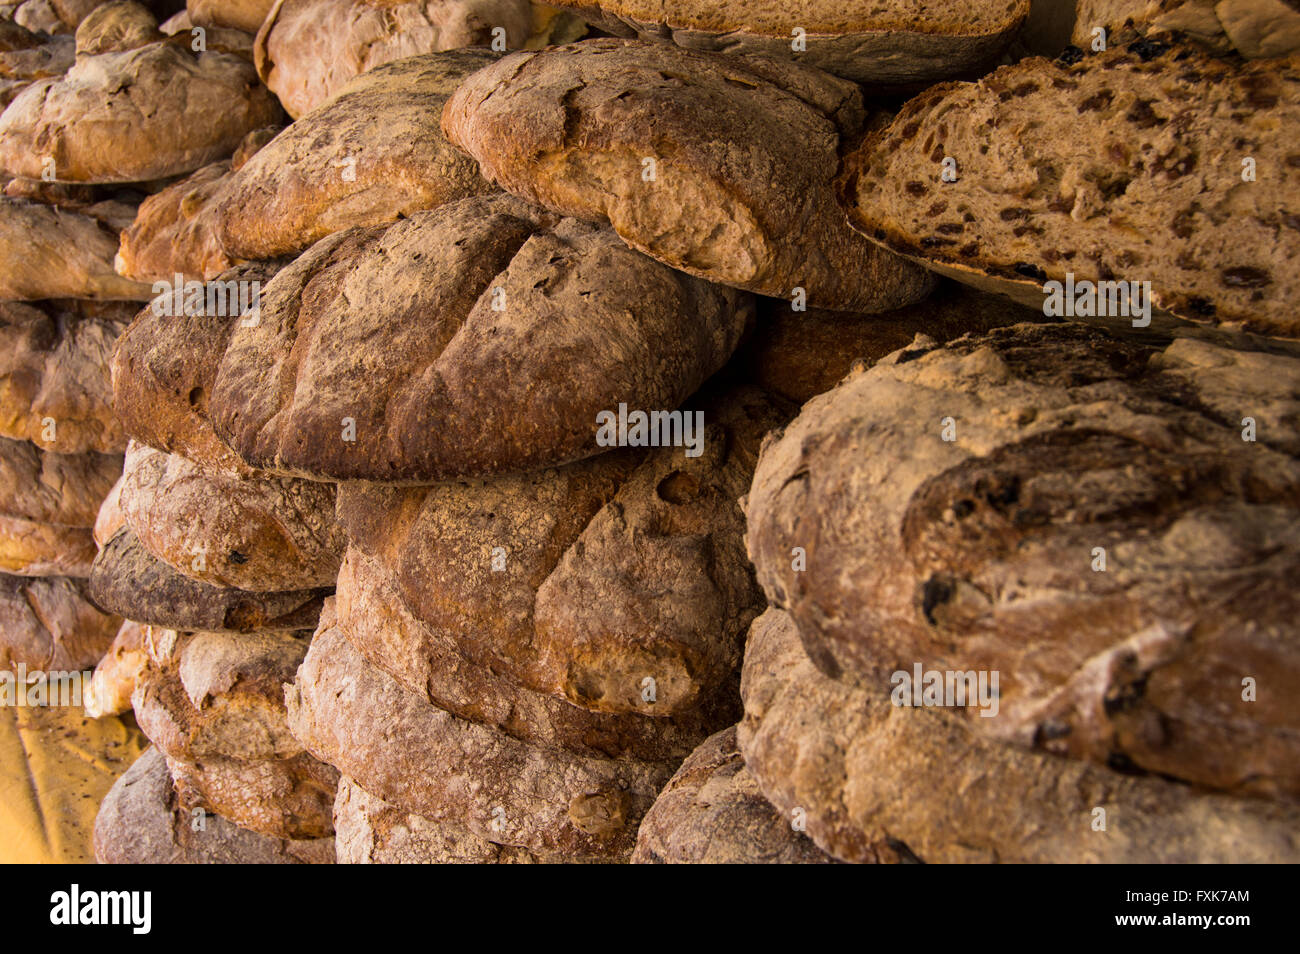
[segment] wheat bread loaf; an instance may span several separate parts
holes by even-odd
[[[524,471],[598,454],[598,413],[620,407],[674,409],[731,355],[753,313],[750,297],[673,271],[628,248],[608,229],[550,215],[508,195],[468,198],[412,215],[386,228],[351,229],[323,240],[278,273],[262,291],[259,322],[234,326],[212,389],[207,411],[217,436],[251,466],[321,480],[353,479],[406,482]]]
[[[786,818],[801,808],[809,836],[825,851],[845,861],[921,860],[925,862],[1194,863],[1294,862],[1300,855],[1299,810],[1294,803],[1206,794],[1193,787],[1155,777],[1134,777],[1093,764],[1009,747],[974,734],[946,711],[892,705],[887,686],[833,680],[811,663],[790,617],[774,607],[756,621],[748,641],[742,685],[746,714],[738,729],[739,747],[762,792]]]
[[[39,577],[56,576],[87,577],[90,573],[96,549],[90,528],[72,527],[0,514],[0,573]]]
[[[332,233],[353,226],[376,226],[460,198],[496,191],[479,174],[474,161],[447,142],[436,120],[449,94],[469,75],[499,58],[487,49],[466,49],[402,58],[357,76],[275,138],[263,151],[233,175],[205,210],[201,223],[230,255],[259,259],[296,253]]]
[[[335,597],[338,628],[367,662],[388,674],[404,689],[465,720],[491,726],[520,741],[564,748],[583,755],[607,758],[627,757],[652,761],[685,757],[710,729],[738,716],[739,702],[733,684],[705,699],[700,707],[676,717],[647,718],[639,713],[603,713],[581,708],[555,695],[530,689],[461,653],[458,642],[416,618],[409,610],[388,572],[375,560],[350,547],[340,570]]]
[[[56,454],[42,450],[29,442],[0,438],[0,515],[15,517],[67,527],[88,528],[93,526],[102,501],[109,493],[121,473],[122,456],[90,452],[78,454]]]
[[[185,7],[190,19],[194,24],[205,28],[220,27],[236,30],[255,35],[274,4],[273,0],[187,0]]]
[[[710,736],[688,757],[663,789],[641,823],[632,862],[644,864],[833,864],[837,860],[822,852],[807,836],[794,829],[791,819],[781,817],[760,792],[736,746],[736,730],[734,726]]]
[[[336,770],[304,753],[287,759],[247,761],[219,756],[202,756],[192,760],[166,759],[180,803],[187,809],[201,808],[237,825],[243,829],[278,838],[293,839],[312,839],[330,837],[333,833],[333,805],[339,776]]]
[[[156,626],[185,630],[243,633],[289,631],[313,627],[318,617],[328,587],[280,592],[253,592],[203,583],[182,574],[155,557],[144,548],[125,525],[102,547],[91,568],[89,591],[97,604],[125,617]]]
[[[255,46],[255,60],[261,80],[275,93],[286,110],[295,120],[325,102],[356,76],[394,60],[422,54],[494,44],[504,50],[537,49],[553,42],[569,42],[585,30],[580,21],[552,7],[518,0],[276,0],[258,31]],[[322,20],[337,25],[329,30],[320,30]]]
[[[0,572],[0,670],[16,671],[20,663],[29,673],[78,671],[93,668],[108,649],[121,622],[121,618],[102,611],[88,600],[85,581],[63,577],[29,578]]]
[[[134,0],[111,0],[98,6],[79,23],[75,32],[75,52],[77,57],[133,50],[164,38],[158,27],[158,20],[150,10]]]
[[[148,655],[145,648],[146,626],[126,619],[122,624],[104,656],[97,664],[92,677],[83,694],[85,713],[92,718],[101,718],[123,714],[131,709],[131,698],[137,679],[148,664]]]
[[[113,183],[142,181],[187,173],[230,154],[248,132],[276,122],[280,111],[269,91],[260,85],[251,64],[238,56],[216,51],[192,52],[189,37],[184,35],[126,50],[81,56],[63,77],[36,80],[19,94],[0,115],[0,171],[36,179],[49,170],[57,181]]]
[[[109,362],[113,347],[135,312],[135,304],[123,302],[102,303],[63,301],[49,301],[36,303],[0,302],[0,436],[29,441],[46,450],[67,454],[90,452],[117,454],[124,450],[126,440],[113,409]]]
[[[379,563],[422,628],[406,635],[390,630],[385,636],[419,640],[403,651],[428,656],[438,641],[453,643],[468,660],[535,690],[599,712],[676,716],[721,696],[736,672],[745,627],[762,606],[742,547],[743,521],[735,501],[746,490],[762,434],[783,420],[783,413],[755,389],[740,389],[686,410],[705,415],[701,456],[687,457],[685,447],[623,448],[575,465],[523,475],[409,488],[351,483],[340,485],[338,516],[354,548]],[[418,667],[405,678],[408,684],[423,677]]]
[[[121,776],[105,798],[95,824],[94,848],[97,862],[104,864],[326,864],[334,862],[333,839],[283,840],[245,830],[214,815],[197,815],[180,804],[166,761],[156,749],[150,748]]]
[[[715,282],[780,298],[803,288],[811,306],[875,313],[920,299],[933,287],[928,275],[853,233],[831,190],[843,144],[861,134],[866,118],[860,91],[850,83],[793,62],[704,54],[665,44],[602,38],[536,53],[514,53],[471,76],[448,99],[441,122],[448,138],[478,160],[482,174],[508,191],[566,215],[610,223],[625,243],[673,267]]]
[[[37,31],[32,31],[13,21],[0,19],[0,81],[13,83],[20,90],[33,80],[60,76],[72,66],[75,59],[75,40],[66,36],[49,36]]]
[[[1000,69],[978,82],[936,86],[910,101],[889,125],[874,132],[846,159],[839,189],[855,229],[953,278],[1004,291],[1037,308],[1047,307],[1046,282],[1083,282],[1136,283],[1133,305],[1147,304],[1192,322],[1291,338],[1300,334],[1291,304],[1300,288],[1291,262],[1300,254],[1300,219],[1288,172],[1300,158],[1277,130],[1300,121],[1300,72],[1293,60],[1237,65],[1180,47],[1144,40],[1091,56],[1050,60],[1034,57]],[[1126,284],[1107,287],[1105,301],[1077,293],[1079,315],[1131,316]]]
[[[14,7],[13,20],[28,30],[56,35],[73,34],[84,19],[107,1],[105,0],[23,0]],[[165,18],[183,5],[175,0],[150,0],[144,4],[159,20]]]
[[[20,301],[61,298],[109,300],[146,300],[151,293],[150,286],[121,277],[113,271],[112,264],[117,245],[116,231],[90,215],[26,200],[0,197],[0,259],[7,265],[0,277],[0,300]],[[7,110],[0,118],[1,131],[9,114]],[[0,150],[4,149],[3,132],[0,132]]]
[[[667,40],[688,49],[792,59],[850,80],[874,87],[926,83],[958,75],[988,63],[1002,51],[1029,14],[1030,0],[893,0],[887,4],[868,0],[826,0],[791,5],[765,0],[717,3],[688,0],[561,0],[560,6],[573,9],[593,26],[615,35]]]
[[[1246,58],[1268,58],[1286,56],[1300,52],[1300,8],[1290,0],[1076,0],[1072,43],[1085,50],[1093,48],[1098,39],[1097,29],[1103,29],[1108,47],[1134,33],[1154,39],[1188,38],[1218,54],[1238,53]]]
[[[405,689],[363,659],[334,625],[329,603],[295,683],[286,691],[290,727],[307,749],[392,806],[437,821],[451,821],[486,840],[542,853],[592,859],[625,860],[633,846],[637,823],[676,763],[587,758],[556,748],[528,745],[485,725],[460,720]]]
[[[1224,349],[1186,338],[1160,349],[1078,324],[1012,326],[938,346],[920,341],[809,403],[780,438],[765,447],[747,503],[749,551],[772,603],[790,611],[814,661],[829,675],[852,671],[887,689],[896,672],[939,671],[999,673],[999,706],[964,709],[970,730],[1030,748],[1146,771],[1230,792],[1289,797],[1300,791],[1295,730],[1300,718],[1295,699],[1279,689],[1300,679],[1300,608],[1291,585],[1300,556],[1300,377],[1296,358]]]
[[[119,505],[139,542],[152,554],[180,572],[200,582],[258,592],[294,590],[334,585],[346,541],[335,519],[335,485],[274,476],[245,477],[206,470],[184,458],[132,442],[127,452]]]

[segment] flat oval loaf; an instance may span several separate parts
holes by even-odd
[[[629,249],[608,229],[555,217],[506,195],[463,199],[385,227],[349,230],[323,240],[279,273],[261,292],[260,319],[253,327],[235,326],[215,380],[208,410],[215,433],[250,466],[323,480],[359,479],[413,482],[528,470],[597,454],[597,413],[618,408],[675,409],[732,353],[753,312],[750,297],[685,276]]]
[[[636,35],[647,39],[663,38],[690,49],[731,53],[748,53],[792,59],[854,81],[871,85],[911,84],[939,80],[979,67],[1000,53],[1029,14],[1030,0],[814,0],[796,5],[774,0],[749,0],[743,3],[719,4],[698,0],[560,0],[559,6],[573,8],[591,24],[617,36]]]
[[[859,89],[850,83],[798,64],[761,58],[715,56],[664,44],[604,38],[536,53],[515,53],[471,76],[449,99],[441,119],[448,138],[478,160],[483,174],[509,191],[554,210],[586,220],[608,220],[625,242],[674,268],[723,284],[786,299],[802,287],[811,306],[874,313],[917,300],[929,292],[933,281],[914,266],[874,246],[851,230],[831,190],[842,143],[860,133],[866,118]]]
[[[1300,61],[1239,64],[1143,41],[1074,62],[1033,58],[1004,67],[978,82],[937,86],[909,102],[889,126],[872,135],[847,159],[840,189],[855,227],[890,248],[974,285],[993,283],[1042,307],[1048,280],[1150,282],[1149,304],[1183,318],[1276,336],[1300,337],[1300,320],[1293,305],[1300,292],[1300,274],[1293,266],[1300,254],[1300,194],[1292,169],[1300,159],[1292,142],[1276,132],[1300,124]],[[957,181],[944,181],[945,160],[954,173]]]
[[[1229,350],[1188,338],[1154,348],[1080,324],[1021,325],[898,353],[807,404],[782,437],[765,447],[747,503],[749,552],[771,601],[791,613],[813,660],[827,673],[857,672],[889,692],[899,671],[999,672],[999,706],[968,705],[962,710],[971,731],[1042,751],[1148,771],[1227,791],[1288,798],[1300,794],[1300,701],[1288,691],[1243,698],[1243,679],[1280,687],[1300,682],[1300,601],[1294,583],[1300,560],[1300,380],[1292,357]],[[792,567],[792,548],[805,548],[806,570]]]
[[[281,114],[272,94],[259,84],[251,64],[238,56],[217,52],[192,53],[188,33],[175,41],[165,40],[127,51],[81,56],[64,77],[37,80],[16,97],[0,116],[0,169],[12,175],[41,179],[51,158],[56,181],[104,183],[137,182],[186,173],[230,154],[249,131],[274,123]]]
[[[478,172],[475,162],[448,143],[436,121],[449,94],[469,75],[499,58],[485,48],[408,57],[365,72],[278,135],[225,182],[200,224],[230,256],[261,259],[298,252],[330,234],[352,226],[378,225],[464,197],[496,191]]]

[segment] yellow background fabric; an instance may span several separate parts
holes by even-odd
[[[117,777],[124,773],[149,744],[135,726],[115,717],[96,720],[87,718],[80,707],[33,708],[0,706],[0,863],[93,863],[92,832],[99,804]]]

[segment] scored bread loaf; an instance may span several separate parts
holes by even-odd
[[[95,859],[102,864],[326,864],[335,862],[333,838],[283,840],[245,830],[214,815],[201,815],[180,805],[166,761],[156,748],[150,748],[119,778],[103,801],[94,828]]]
[[[474,161],[447,142],[436,120],[449,94],[470,74],[497,59],[497,55],[481,48],[409,57],[379,66],[351,80],[329,99],[294,123],[228,180],[201,218],[203,228],[229,255],[260,259],[296,253],[330,234],[352,226],[380,225],[459,198],[496,191],[479,174]]]
[[[93,719],[122,714],[131,709],[131,698],[137,679],[149,662],[145,646],[147,627],[127,619],[122,624],[107,651],[96,666],[92,677],[83,694],[85,713]]]
[[[139,542],[151,553],[181,573],[201,582],[255,592],[292,590],[334,585],[345,544],[344,534],[334,519],[335,487],[330,484],[273,476],[246,477],[207,471],[183,457],[132,443],[127,452],[119,505]]]
[[[243,633],[298,630],[314,626],[329,587],[278,592],[252,592],[204,583],[183,575],[149,553],[132,534],[129,527],[123,525],[100,551],[91,568],[89,590],[96,603],[122,616],[155,626],[183,630]]]
[[[1219,54],[1236,52],[1250,59],[1287,56],[1300,51],[1300,10],[1292,0],[1076,0],[1072,42],[1082,49],[1092,49],[1099,28],[1105,30],[1107,46],[1132,31],[1151,38],[1170,39],[1175,35],[1193,40]]]
[[[736,746],[736,728],[732,726],[708,738],[685,761],[663,789],[641,823],[631,863],[720,864],[744,864],[837,863],[773,809],[760,792]]]
[[[917,858],[928,863],[988,862],[1027,863],[1294,863],[1300,856],[1300,808],[1291,803],[1203,794],[1193,787],[1155,777],[1135,777],[1085,762],[1023,751],[975,736],[945,712],[892,705],[887,687],[836,681],[824,675],[806,656],[792,620],[773,608],[755,622],[747,647],[742,685],[746,714],[738,730],[739,747],[761,790],[784,817],[801,808],[809,837],[828,853],[848,862]]]
[[[0,669],[12,671],[21,663],[30,673],[75,671],[93,668],[111,645],[122,619],[103,611],[88,600],[85,581],[63,577],[30,578],[0,573]]]
[[[814,0],[793,6],[773,0],[750,0],[718,4],[695,0],[560,0],[558,6],[572,8],[592,25],[617,36],[661,38],[690,49],[793,59],[868,86],[925,83],[957,75],[987,63],[1001,52],[1029,14],[1030,0],[845,0]]]
[[[258,31],[254,58],[262,81],[274,92],[290,116],[297,119],[323,103],[355,77],[391,61],[415,55],[504,42],[506,49],[539,48],[553,42],[568,42],[584,32],[582,23],[552,7],[521,0],[276,0]],[[321,22],[330,22],[331,29],[321,30]]]
[[[441,123],[448,138],[478,160],[484,176],[515,194],[569,216],[609,222],[625,243],[673,267],[715,282],[775,297],[788,297],[803,289],[811,306],[873,313],[921,299],[933,284],[922,270],[880,249],[851,229],[831,190],[843,144],[861,134],[866,118],[861,93],[853,84],[792,62],[711,55],[664,44],[602,38],[536,53],[514,53],[472,75],[447,101]]]
[[[991,713],[966,704],[970,731],[1040,750],[1153,772],[1220,790],[1289,798],[1300,792],[1299,701],[1279,688],[1300,679],[1300,604],[1293,584],[1300,548],[1300,363],[1293,357],[1234,351],[1187,338],[1154,347],[1079,324],[1012,326],[947,344],[915,344],[810,402],[780,438],[765,447],[747,503],[749,551],[772,603],[789,610],[813,659],[826,673],[854,672],[887,688],[896,672],[1000,672],[999,706]]]
[[[1300,279],[1291,264],[1300,254],[1300,201],[1288,172],[1300,159],[1276,130],[1300,122],[1300,73],[1295,62],[1238,65],[1149,40],[1083,58],[1022,60],[973,83],[939,85],[910,101],[888,126],[875,131],[847,159],[839,188],[853,223],[863,234],[954,278],[1013,294],[1035,307],[1045,308],[1047,281],[1138,283],[1139,301],[1188,320],[1276,336],[1300,337],[1300,326],[1291,303],[1300,292]],[[1120,293],[1080,305],[1080,314],[1130,313]]]
[[[621,449],[574,465],[517,476],[407,488],[355,482],[340,485],[338,516],[355,548],[379,563],[411,612],[425,627],[384,634],[414,640],[415,658],[433,652],[434,640],[455,645],[469,660],[535,690],[602,713],[682,714],[725,693],[736,673],[745,627],[762,606],[743,547],[744,522],[735,501],[747,489],[762,436],[785,417],[756,389],[739,390],[687,407],[686,413],[703,415],[705,427],[700,456],[687,458],[685,448]],[[417,667],[404,680],[418,685],[425,677]]]
[[[620,407],[674,409],[730,356],[753,314],[750,297],[676,272],[626,247],[610,230],[570,219],[560,220],[508,195],[467,198],[404,218],[391,226],[349,230],[322,240],[276,275],[262,291],[259,322],[234,326],[207,405],[216,435],[251,466],[321,480],[427,481],[534,469],[598,454],[597,414]]]
[[[0,115],[0,169],[12,175],[76,182],[134,182],[187,173],[230,154],[248,132],[276,122],[280,111],[269,91],[258,84],[252,65],[240,57],[218,51],[192,52],[188,34],[127,50],[82,56],[63,77],[36,80],[20,93]]]
[[[151,295],[151,286],[118,276],[111,265],[118,245],[116,230],[88,214],[7,196],[0,198],[0,259],[6,266],[0,277],[0,299],[18,301],[60,298],[107,300],[147,300]],[[0,163],[3,163],[4,135],[0,130]],[[0,117],[1,131],[11,111],[7,110]]]
[[[125,302],[102,303],[62,301],[49,301],[32,304],[0,301],[0,436],[32,442],[46,450],[72,455],[83,452],[118,453],[124,450],[126,440],[113,409],[109,362],[115,342],[135,313],[137,305]]]
[[[484,840],[542,853],[589,859],[624,860],[633,848],[637,823],[676,763],[587,758],[556,748],[528,745],[489,727],[456,718],[406,690],[363,660],[334,625],[328,604],[295,683],[287,691],[290,728],[309,750],[394,807],[440,822],[452,821]]]

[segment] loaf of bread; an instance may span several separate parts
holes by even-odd
[[[259,259],[297,253],[323,237],[349,227],[386,224],[420,210],[432,208],[456,199],[497,191],[479,175],[475,162],[448,143],[436,121],[449,94],[470,74],[497,59],[497,55],[481,48],[409,57],[382,65],[351,80],[329,99],[289,127],[239,171],[205,209],[201,224],[229,255]]]
[[[30,30],[60,35],[74,33],[80,23],[92,12],[103,4],[106,0],[20,0],[13,14],[14,21]],[[144,5],[160,18],[166,16],[177,8],[177,0],[149,0]]]
[[[436,641],[453,643],[469,660],[535,690],[602,713],[681,714],[724,693],[737,670],[745,628],[763,605],[742,547],[743,519],[735,502],[746,490],[762,436],[784,418],[759,392],[747,388],[686,410],[704,415],[705,431],[700,456],[688,457],[684,448],[621,449],[575,465],[523,475],[409,488],[351,483],[340,485],[338,515],[354,547],[381,565],[413,615],[426,625],[403,636],[418,641],[403,654],[432,655]],[[405,677],[407,684],[424,680],[418,667]]]
[[[164,39],[158,28],[158,21],[151,11],[134,0],[111,0],[98,6],[79,23],[75,32],[75,52],[77,57],[128,51]]]
[[[1239,65],[1148,40],[1088,57],[1024,60],[973,83],[939,85],[910,101],[888,126],[872,133],[846,161],[839,189],[855,227],[881,243],[952,277],[1019,296],[1034,307],[1048,308],[1047,281],[1077,291],[1062,314],[1120,315],[1140,321],[1133,308],[1152,307],[1192,321],[1284,337],[1300,337],[1300,323],[1291,304],[1300,290],[1300,279],[1292,264],[1300,254],[1300,199],[1288,170],[1296,160],[1291,145],[1275,131],[1300,122],[1300,75],[1294,62]],[[1095,282],[1114,283],[1104,292],[1091,286]]]
[[[29,673],[78,671],[93,668],[109,648],[122,619],[101,610],[87,599],[86,581],[62,577],[30,578],[0,573],[0,669],[14,671],[21,663]]]
[[[1132,32],[1151,38],[1169,40],[1176,35],[1191,39],[1219,54],[1235,52],[1249,58],[1285,57],[1300,52],[1300,9],[1287,0],[1076,0],[1072,43],[1085,50],[1091,49],[1098,36],[1095,30],[1104,29],[1108,46]]]
[[[119,778],[102,803],[95,825],[94,842],[96,860],[102,864],[324,864],[334,862],[334,846],[332,838],[283,840],[245,830],[217,816],[181,806],[164,756],[151,747]]]
[[[562,748],[597,758],[632,758],[654,761],[685,757],[711,729],[739,716],[739,700],[733,683],[706,698],[700,707],[676,717],[645,718],[641,713],[592,712],[549,693],[532,690],[462,654],[458,642],[443,632],[423,623],[410,612],[387,571],[376,561],[352,547],[344,560],[336,590],[337,626],[353,646],[372,665],[390,675],[404,689],[465,720],[491,726],[521,741]]]
[[[254,60],[253,48],[255,39],[256,27],[249,31],[210,25],[197,24],[192,20],[188,11],[182,10],[160,24],[159,30],[168,36],[180,36],[188,40],[192,49],[201,35],[203,44],[207,50],[235,54],[250,63]]]
[[[222,27],[238,30],[255,35],[274,4],[274,0],[187,0],[185,6],[190,18],[194,24],[205,28],[214,27]]]
[[[33,80],[61,76],[73,65],[75,58],[75,41],[69,36],[50,36],[32,31],[13,21],[0,19],[0,80],[15,83],[20,89]]]
[[[981,738],[946,713],[891,704],[888,686],[837,681],[822,674],[804,652],[789,616],[772,608],[755,622],[748,641],[742,685],[746,714],[738,730],[739,747],[762,792],[787,819],[798,809],[813,840],[825,851],[845,861],[920,860],[929,863],[987,862],[1028,863],[1293,863],[1300,858],[1300,808],[1292,803],[1200,793],[1193,787],[1155,777],[1135,777],[1089,763],[1025,751]]]
[[[925,272],[875,246],[851,229],[831,190],[842,146],[861,134],[866,120],[861,93],[852,83],[792,62],[701,53],[665,44],[602,38],[536,53],[514,53],[471,76],[448,100],[441,119],[446,136],[477,159],[484,176],[511,192],[559,212],[588,220],[608,220],[624,242],[673,267],[709,280],[775,297],[789,298],[803,288],[809,305],[873,313],[921,299],[933,285]]]
[[[78,182],[134,182],[187,173],[230,154],[248,132],[278,121],[279,108],[270,92],[258,84],[252,65],[238,56],[216,51],[192,52],[188,34],[127,50],[81,56],[63,77],[36,80],[23,90],[0,115],[0,171],[36,179],[51,171],[56,180]]]
[[[460,720],[405,689],[365,661],[333,624],[328,604],[295,684],[287,690],[290,728],[310,751],[392,806],[439,822],[451,821],[490,842],[579,859],[625,860],[633,847],[637,823],[677,763],[598,759],[575,755],[562,749],[528,745],[487,726]]]
[[[56,454],[44,451],[29,442],[0,438],[0,515],[64,526],[87,529],[93,526],[101,504],[121,474],[122,456],[90,452],[78,454]]]
[[[221,358],[240,319],[223,314],[195,314],[182,317],[168,313],[168,308],[144,308],[117,341],[111,363],[114,410],[124,430],[145,445],[178,454],[211,471],[247,475],[254,473],[214,434],[208,418],[208,402]],[[251,299],[256,289],[260,305],[261,288],[281,268],[281,261],[243,264],[220,274],[215,281],[224,284],[227,301],[231,300],[230,289]]]
[[[180,456],[132,443],[128,449],[119,504],[135,536],[149,552],[186,576],[201,582],[255,592],[295,590],[334,585],[345,545],[344,534],[335,520],[335,486],[330,484],[273,476],[244,477],[206,470]]]
[[[125,517],[120,508],[120,493],[123,479],[119,477],[101,503],[92,528],[92,536],[97,547],[101,549],[105,546],[125,523]]]
[[[124,525],[96,556],[90,573],[89,590],[96,603],[124,617],[160,627],[182,630],[245,633],[296,630],[314,627],[328,587],[282,592],[252,592],[203,583],[182,574],[150,554]]]
[[[747,503],[749,551],[772,603],[789,610],[813,659],[826,673],[857,672],[887,691],[896,672],[999,672],[999,705],[965,707],[969,730],[1035,749],[1143,770],[1231,792],[1290,797],[1300,794],[1299,701],[1283,688],[1300,679],[1300,605],[1293,581],[1300,558],[1300,363],[1293,357],[1229,350],[1186,338],[1158,348],[1079,324],[1017,325],[948,344],[914,344],[809,403],[780,439],[765,447]]]
[[[128,620],[123,622],[106,653],[96,666],[90,682],[82,695],[86,714],[94,719],[122,714],[131,709],[131,698],[137,679],[148,664],[148,656],[144,646],[147,626]]]
[[[56,298],[75,298],[105,300],[147,300],[152,292],[149,285],[123,278],[114,272],[112,264],[118,242],[115,230],[90,215],[41,203],[0,196],[0,259],[6,266],[0,274],[0,300],[27,301]],[[0,164],[4,161],[2,152],[5,147],[3,128],[9,113],[7,109],[0,117]]]
[[[67,454],[88,452],[121,453],[127,441],[113,411],[109,361],[115,343],[138,307],[128,302],[45,301],[33,304],[0,301],[0,436],[32,442],[46,450]]]
[[[215,814],[249,831],[284,839],[312,839],[330,837],[333,833],[333,806],[339,775],[335,769],[304,753],[287,759],[248,761],[217,756],[202,756],[191,760],[167,759],[180,804],[191,811],[196,807]]]
[[[689,49],[793,59],[854,81],[873,86],[923,83],[951,77],[987,64],[1000,53],[1029,14],[1030,0],[890,0],[815,0],[793,6],[773,0],[756,0],[720,4],[694,0],[560,0],[559,6],[572,8],[592,25],[614,35],[667,40]]]
[[[523,848],[497,844],[478,837],[453,821],[434,821],[402,811],[371,795],[345,775],[340,782],[334,808],[336,859],[339,864],[524,864],[566,861],[571,859],[548,858]]]
[[[88,577],[97,551],[90,528],[71,527],[0,514],[0,573],[27,576],[59,576]]]
[[[822,852],[807,836],[793,829],[790,819],[781,817],[760,792],[736,746],[736,730],[734,725],[711,736],[685,761],[663,789],[641,823],[632,862],[644,864],[817,864],[833,863],[837,860]]]
[[[597,415],[620,407],[674,410],[727,360],[753,315],[750,297],[676,272],[626,247],[610,229],[549,215],[507,195],[466,198],[377,228],[348,230],[323,240],[277,274],[261,293],[260,321],[234,326],[207,405],[216,435],[253,467],[322,480],[424,481],[522,471],[578,459],[600,452]]]
[[[585,28],[580,21],[551,7],[518,0],[276,0],[258,31],[255,49],[257,69],[262,81],[275,93],[287,112],[295,119],[318,107],[356,76],[392,61],[415,55],[504,42],[506,50],[536,49],[553,42],[563,43],[579,37]],[[321,30],[321,22],[332,23],[332,29]]]

